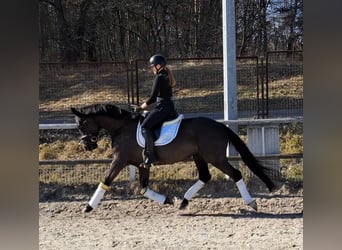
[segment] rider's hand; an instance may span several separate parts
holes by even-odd
[[[140,111],[140,107],[139,106],[135,106],[133,109],[133,112],[139,112]]]
[[[146,110],[148,106],[145,101],[143,104],[141,104],[140,108],[144,110],[145,108]]]
[[[137,113],[135,112],[140,112],[141,111],[141,107],[137,105],[131,104],[130,107],[131,111]]]

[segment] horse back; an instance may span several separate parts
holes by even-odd
[[[225,125],[217,121],[210,118],[204,117],[197,117],[193,118],[187,118],[183,120],[181,125],[180,131],[184,130],[187,134],[190,134],[195,137],[200,141],[202,140],[204,144],[205,143],[211,144],[213,140],[214,141],[226,143],[228,139],[227,140],[228,135],[227,131],[229,128]]]

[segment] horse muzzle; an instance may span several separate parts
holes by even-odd
[[[81,137],[82,143],[83,141],[84,149],[87,151],[91,151],[97,148],[98,147],[97,142],[97,137],[95,136],[91,136],[85,135]]]

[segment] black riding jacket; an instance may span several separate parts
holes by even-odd
[[[172,96],[172,88],[169,83],[169,77],[167,71],[163,68],[156,76],[153,83],[151,94],[147,101],[146,102],[147,105],[149,105],[156,102],[158,97],[162,99],[170,99]]]

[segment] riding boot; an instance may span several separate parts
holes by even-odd
[[[144,128],[142,128],[142,135],[143,135],[145,139],[145,143],[144,156],[145,156],[144,161],[145,167],[149,167],[152,164],[154,164],[158,162],[158,159],[155,153],[154,148],[154,136],[152,131],[148,129]]]

